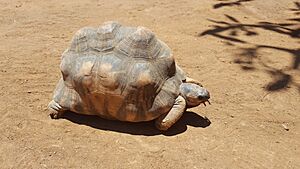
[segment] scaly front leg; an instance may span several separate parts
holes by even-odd
[[[179,95],[176,99],[174,104],[170,111],[167,113],[162,115],[157,119],[156,119],[155,123],[156,127],[160,130],[165,131],[169,128],[175,123],[178,121],[185,111],[186,109],[186,103],[185,99],[181,96]]]

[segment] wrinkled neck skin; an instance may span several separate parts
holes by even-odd
[[[210,97],[209,92],[204,88],[196,84],[192,83],[187,83],[185,82],[180,85],[180,95],[184,97],[186,101],[186,108],[190,108],[198,106],[202,103],[207,102]]]

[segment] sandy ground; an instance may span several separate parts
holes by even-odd
[[[49,1],[29,0],[20,1],[12,0],[0,0],[0,7],[0,103],[0,168],[164,168],[231,168],[269,168],[300,169],[300,16],[300,2],[295,0],[172,0],[140,1],[124,0],[111,2],[110,0],[53,0]],[[74,33],[83,26],[96,26],[107,20],[116,20],[126,25],[147,27],[170,46],[179,65],[192,77],[201,81],[211,93],[211,106],[201,106],[186,112],[179,122],[167,132],[161,133],[153,127],[153,122],[141,123],[126,123],[104,120],[100,118],[70,114],[63,119],[51,120],[47,114],[46,107],[52,96],[52,92],[60,76],[59,66],[61,53],[67,48]]]

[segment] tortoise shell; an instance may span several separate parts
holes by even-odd
[[[180,77],[176,73],[176,67],[174,59],[168,46],[164,43],[155,37],[154,33],[148,29],[143,27],[127,27],[115,22],[106,22],[98,28],[87,27],[80,30],[74,36],[70,47],[63,53],[60,67],[63,76],[57,86],[53,101],[60,103],[64,109],[70,110],[80,114],[98,115],[105,118],[126,121],[148,121],[156,118],[162,114],[166,113],[171,109],[176,98],[179,94]]]

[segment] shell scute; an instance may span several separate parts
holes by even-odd
[[[126,56],[134,58],[151,59],[157,58],[159,54],[161,51],[162,45],[156,38],[153,32],[152,33],[149,29],[142,27],[138,27],[136,31],[131,34],[127,37],[122,40],[116,47],[116,52],[122,53]]]
[[[97,32],[99,40],[103,41],[108,40],[114,39],[115,37],[115,35],[118,30],[121,26],[122,25],[117,22],[105,22],[103,25],[98,28]]]
[[[70,50],[76,52],[83,52],[87,51],[89,47],[88,44],[88,35],[92,33],[93,31],[92,32],[91,28],[86,27],[84,28],[83,28],[76,32],[72,40]]]
[[[97,33],[97,44],[95,47],[95,49],[101,52],[112,50],[118,42],[120,38],[117,37],[118,32],[121,26],[119,23],[115,22],[107,22],[98,28]]]

